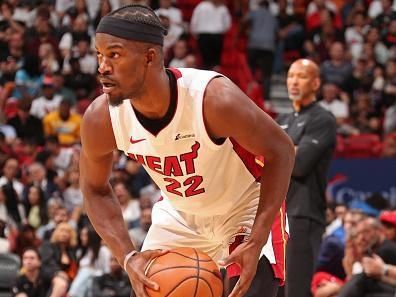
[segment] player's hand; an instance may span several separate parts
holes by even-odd
[[[230,256],[218,262],[220,266],[226,266],[235,263],[239,265],[241,269],[241,274],[239,279],[231,293],[228,297],[243,297],[247,292],[256,273],[260,253],[262,249],[248,242],[241,244],[232,252]]]
[[[140,252],[131,257],[127,264],[127,272],[133,289],[137,297],[148,297],[145,287],[148,287],[156,291],[159,290],[159,285],[152,281],[147,278],[145,274],[145,270],[150,261],[157,257],[167,253],[167,250],[148,250],[143,252]]]

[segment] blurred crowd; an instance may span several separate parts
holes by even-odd
[[[151,5],[168,31],[164,46],[167,67],[195,67],[223,72],[225,44],[244,54],[254,79],[262,86],[262,100],[271,102],[271,83],[275,77],[285,75],[288,65],[297,58],[306,57],[314,60],[320,64],[323,84],[318,97],[323,105],[333,113],[337,119],[340,144],[357,135],[370,135],[376,139],[370,148],[378,146],[376,156],[396,157],[396,13],[391,0],[324,0],[234,1],[162,0],[157,1],[97,0],[1,0],[0,8],[0,253],[12,253],[21,264],[20,275],[12,288],[13,296],[24,297],[29,296],[130,296],[129,280],[91,226],[83,208],[83,197],[79,187],[80,125],[83,113],[93,99],[102,93],[96,77],[97,65],[94,37],[95,29],[101,17],[122,5],[135,2]],[[151,222],[151,207],[160,196],[159,190],[139,164],[116,152],[111,182],[121,205],[125,222],[136,246],[140,248]],[[386,229],[395,226],[395,213],[382,229],[377,218],[379,211],[368,221],[362,211],[344,210],[331,225],[340,233],[339,241],[338,266],[329,268],[320,256],[319,271],[330,274],[336,285],[341,287],[345,279],[353,270],[351,265],[356,262],[365,263],[362,248],[356,247],[352,250],[351,238],[358,238],[359,230],[347,227],[347,216],[359,216],[359,221],[384,232],[382,238],[393,240]],[[313,289],[315,293],[324,281],[314,278]],[[338,149],[339,156],[344,156],[342,150]],[[341,206],[331,208],[339,211]]]

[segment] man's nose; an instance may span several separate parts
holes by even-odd
[[[108,62],[106,58],[102,58],[99,62],[98,68],[98,72],[103,75],[103,74],[111,72],[111,68],[112,70],[110,63]]]

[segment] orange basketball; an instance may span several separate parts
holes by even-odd
[[[146,288],[147,294],[152,297],[221,297],[223,292],[223,283],[219,269],[216,264],[208,255],[201,251],[191,248],[179,248],[168,251],[168,253],[156,258],[151,262],[146,270],[146,275],[152,280],[158,283],[160,287],[159,292]]]

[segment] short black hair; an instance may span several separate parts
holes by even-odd
[[[139,4],[129,4],[113,11],[108,14],[108,15],[113,17],[131,22],[131,23],[144,24],[150,25],[156,27],[164,32],[164,35],[166,35],[167,31],[165,27],[162,25],[161,21],[154,11],[154,10],[147,6]]]

